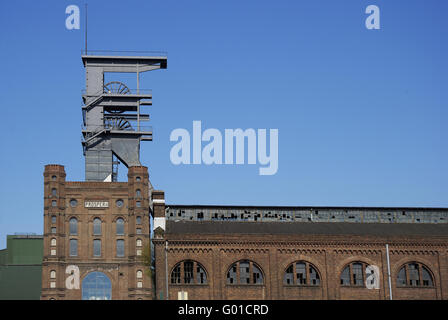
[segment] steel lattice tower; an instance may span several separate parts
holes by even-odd
[[[143,72],[167,68],[167,54],[140,53],[136,55],[108,55],[103,52],[95,51],[89,51],[82,55],[82,59],[86,72],[86,87],[82,96],[84,104],[82,108],[83,114],[83,150],[85,158],[85,181],[116,181],[117,177],[115,157],[127,167],[141,165],[139,159],[140,141],[152,141],[152,127],[142,126],[141,122],[149,121],[149,114],[141,113],[141,107],[152,105],[152,91],[139,88],[139,75]],[[118,81],[104,83],[104,74],[109,73],[135,73],[137,80],[137,88],[131,89],[125,83]]]

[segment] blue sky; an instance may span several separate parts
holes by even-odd
[[[381,0],[233,1],[109,1],[89,2],[89,49],[108,50],[163,50],[168,52],[168,69],[142,74],[141,87],[153,89],[153,105],[150,109],[155,141],[141,144],[141,162],[149,168],[151,181],[156,188],[165,190],[167,203],[184,204],[264,205],[415,206],[448,207],[447,98],[448,86],[447,23],[448,2],[435,0],[385,1]],[[79,54],[84,45],[84,1],[8,1],[0,6],[1,62],[0,88],[2,111],[0,210],[0,248],[5,246],[6,234],[17,232],[43,233],[43,171],[45,163],[65,164],[68,180],[84,180],[84,162],[81,145],[81,91],[84,87],[84,71]],[[273,176],[258,176],[259,165],[172,165],[168,154],[174,143],[169,141],[171,130],[185,128],[192,132],[192,120],[201,120],[204,129],[249,128],[279,129],[279,171]],[[65,25],[65,7],[71,4],[80,5],[82,18],[80,30],[66,30]],[[381,10],[381,30],[365,29],[365,7],[376,4]]]

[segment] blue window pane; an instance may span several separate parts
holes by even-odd
[[[124,220],[122,218],[118,218],[116,222],[116,234],[119,235],[124,235]]]
[[[82,300],[111,300],[111,294],[112,288],[110,279],[102,272],[91,272],[86,276],[82,282]]]
[[[71,218],[69,222],[69,230],[71,235],[77,235],[77,230],[78,222],[76,218]]]
[[[78,244],[76,239],[70,239],[70,256],[77,256],[78,254]]]
[[[124,257],[124,240],[117,240],[117,257]]]
[[[94,256],[97,257],[101,256],[101,240],[95,239],[93,243],[93,246]]]
[[[99,218],[95,218],[93,224],[93,234],[96,235],[101,235],[101,220]]]

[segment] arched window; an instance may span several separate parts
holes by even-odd
[[[57,222],[57,218],[54,214],[51,218],[51,223],[54,224]]]
[[[52,188],[51,192],[52,196],[57,196],[57,189],[56,188]]]
[[[263,284],[264,280],[263,279],[263,275],[260,268],[253,262],[248,260],[242,260],[233,264],[230,268],[227,273],[227,284],[237,284],[241,285],[254,284]]]
[[[141,247],[142,245],[142,240],[141,239],[137,239],[136,241],[136,245],[137,247]]]
[[[95,218],[93,222],[93,234],[96,235],[101,235],[101,219],[99,218]]]
[[[288,266],[284,275],[284,285],[305,285],[316,286],[320,285],[320,276],[317,270],[314,266],[309,263],[305,261],[298,261]]]
[[[195,261],[189,260],[184,260],[186,261],[179,262],[173,269],[171,273],[171,284],[207,284],[207,277],[205,269],[202,265]]]
[[[111,300],[112,285],[110,279],[104,273],[95,271],[90,273],[86,276],[82,282],[82,300]]]
[[[56,246],[57,245],[57,241],[56,238],[52,238],[51,240],[51,244],[49,245],[53,246]]]
[[[119,235],[124,235],[124,220],[122,218],[118,218],[116,221],[116,234]]]
[[[69,231],[70,235],[77,235],[78,233],[78,223],[77,219],[73,217],[69,221]]]
[[[136,224],[139,225],[141,224],[141,216],[137,216],[136,219]]]
[[[139,279],[143,278],[143,272],[140,270],[138,270],[136,274],[137,279]]]
[[[366,271],[368,264],[363,262],[352,262],[344,268],[341,274],[340,279],[340,284],[344,286],[356,286],[365,287]]]
[[[138,189],[136,191],[136,197],[139,198],[141,197],[141,191],[142,190]]]
[[[55,270],[51,270],[50,273],[50,279],[55,279],[56,277],[56,271]]]
[[[420,263],[416,262],[412,262],[403,266],[398,273],[397,278],[397,287],[430,287],[434,286],[434,282],[431,273],[427,267]]]

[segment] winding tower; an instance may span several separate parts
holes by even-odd
[[[139,154],[140,148],[140,141],[152,141],[152,126],[141,125],[149,120],[149,114],[141,112],[143,107],[152,106],[152,90],[140,88],[140,73],[154,70],[167,68],[167,55],[163,53],[141,52],[134,52],[130,56],[128,51],[124,55],[115,51],[112,56],[108,52],[96,51],[89,51],[81,56],[86,73],[86,87],[82,94],[83,102],[82,112],[83,116],[82,143],[85,160],[85,180],[109,182],[117,180],[117,165],[119,160],[127,167],[140,166]],[[137,81],[136,88],[131,88],[123,82],[119,81],[104,82],[106,73],[135,73]]]

